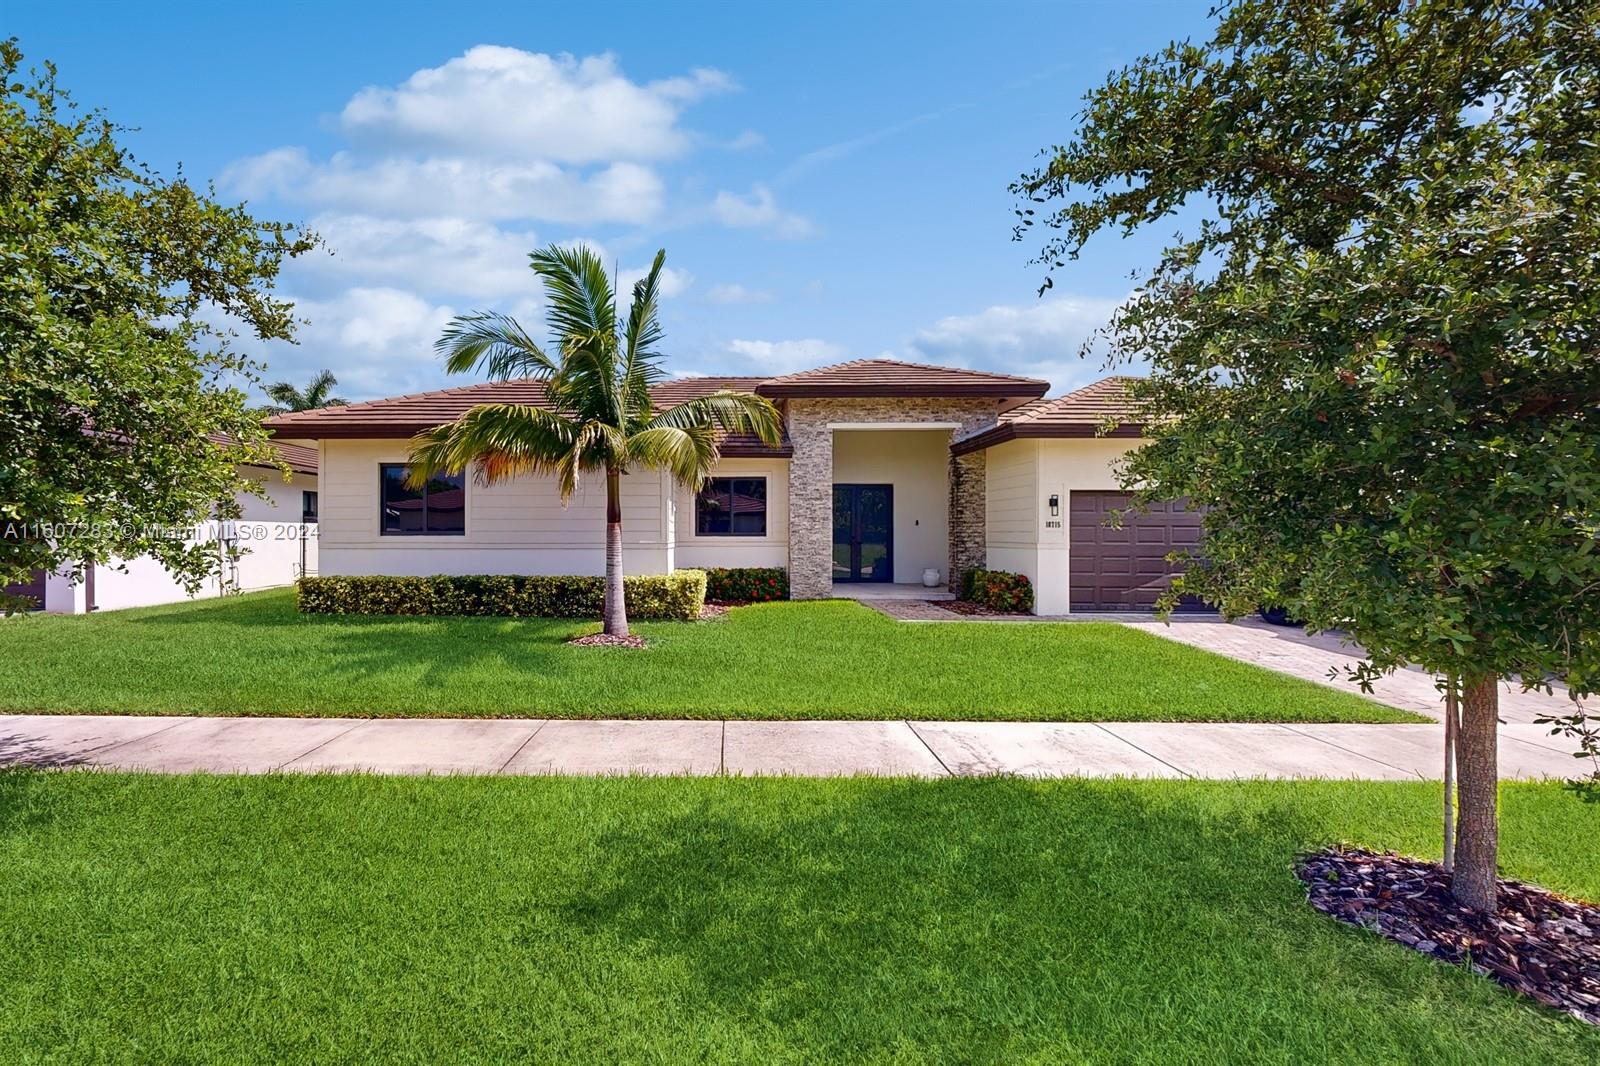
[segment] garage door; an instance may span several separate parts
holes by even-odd
[[[1126,515],[1120,528],[1111,528],[1107,523],[1112,513],[1129,507],[1132,497],[1124,492],[1070,492],[1069,602],[1071,611],[1149,610],[1167,589],[1172,576],[1184,569],[1165,560],[1172,551],[1193,549],[1201,540],[1201,513],[1187,509],[1182,500],[1154,506],[1148,513]],[[1203,603],[1185,598],[1179,609],[1204,609]]]

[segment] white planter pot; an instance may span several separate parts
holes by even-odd
[[[922,574],[922,582],[925,587],[933,588],[938,586],[940,579],[940,573],[938,569],[929,567],[925,569]]]

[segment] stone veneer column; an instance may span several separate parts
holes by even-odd
[[[967,571],[986,567],[986,452],[979,451],[951,457],[949,464],[948,552],[949,564],[948,586],[952,592],[960,594],[964,575]]]
[[[832,435],[826,412],[804,401],[791,401],[788,406],[790,440],[793,449],[789,470],[789,579],[792,599],[826,598],[832,595],[833,475]]]

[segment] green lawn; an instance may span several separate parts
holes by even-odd
[[[1525,1001],[1462,968],[1445,966],[1311,911],[1289,869],[1296,853],[1339,839],[1436,854],[1437,786],[1421,784],[833,780],[272,777],[233,778],[13,772],[0,778],[0,1061],[635,1062],[956,1061],[1597,1063],[1600,1032]],[[1554,786],[1506,785],[1503,823],[1507,872],[1577,895],[1600,899],[1600,811]]]
[[[1069,720],[1409,721],[1421,719],[1356,696],[1230,660],[1111,623],[914,625],[898,623],[852,602],[780,603],[737,609],[717,622],[640,624],[653,646],[643,651],[569,647],[563,642],[597,626],[558,620],[364,618],[298,615],[288,590],[78,618],[37,616],[0,622],[0,710],[288,715],[1010,719]]]

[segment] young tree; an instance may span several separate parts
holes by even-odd
[[[1600,5],[1576,0],[1240,0],[1225,6],[1211,42],[1174,44],[1123,69],[1088,95],[1077,134],[1017,183],[1021,236],[1037,221],[1051,228],[1041,261],[1058,269],[1102,228],[1128,232],[1190,207],[1202,216],[1189,235],[1177,237],[1103,335],[1114,359],[1148,358],[1153,373],[1142,393],[1154,442],[1130,457],[1123,474],[1148,499],[1185,496],[1207,508],[1204,557],[1175,591],[1201,595],[1234,614],[1279,604],[1314,627],[1347,629],[1367,650],[1363,682],[1410,662],[1462,683],[1453,893],[1467,907],[1496,906],[1497,682],[1565,683],[1575,696],[1596,690],[1600,666],[1600,112]]]
[[[282,224],[257,221],[241,207],[221,204],[182,180],[164,181],[129,157],[115,141],[121,130],[97,112],[79,113],[56,83],[55,71],[26,72],[15,40],[0,45],[0,412],[0,584],[21,580],[33,569],[81,569],[85,561],[152,555],[184,582],[197,585],[215,565],[215,549],[170,537],[166,531],[232,512],[236,492],[248,486],[236,470],[239,461],[275,462],[243,390],[230,384],[250,376],[251,364],[229,349],[228,333],[206,323],[227,316],[262,339],[292,335],[291,306],[270,293],[282,259],[310,249],[315,239]],[[218,436],[238,442],[224,449],[209,443]]]
[[[540,347],[514,318],[482,312],[455,318],[436,345],[452,374],[484,369],[495,379],[532,378],[545,383],[548,408],[505,403],[479,405],[452,422],[418,435],[412,442],[412,481],[419,486],[438,473],[474,469],[485,484],[526,473],[554,475],[564,504],[570,499],[585,471],[604,475],[607,501],[603,626],[605,634],[628,635],[623,578],[621,479],[634,466],[667,470],[677,481],[698,489],[719,460],[718,432],[752,432],[771,445],[780,439],[779,415],[768,400],[748,393],[717,391],[658,412],[649,391],[661,378],[659,344],[663,335],[658,319],[659,282],[666,252],[658,250],[649,273],[634,285],[627,319],[618,322],[613,286],[598,255],[592,249],[551,246],[531,254],[531,266],[545,284],[553,354]]]
[[[266,386],[263,391],[274,405],[262,408],[263,414],[268,416],[284,413],[311,410],[326,407],[347,405],[349,401],[331,394],[337,383],[337,379],[331,370],[324,369],[314,376],[303,390],[288,381],[280,381]]]

